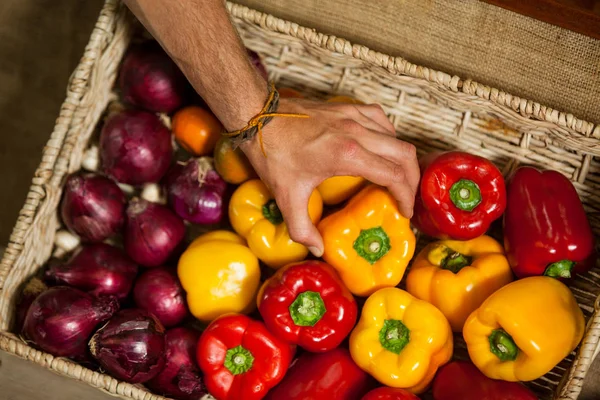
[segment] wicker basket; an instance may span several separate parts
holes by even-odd
[[[271,78],[282,86],[294,87],[313,97],[319,98],[332,93],[352,95],[364,101],[381,103],[402,138],[414,143],[421,153],[436,149],[463,149],[492,159],[506,174],[525,163],[559,170],[572,180],[585,204],[596,234],[600,233],[600,127],[567,114],[468,80],[412,64],[403,59],[387,56],[337,38],[233,4],[227,5],[247,46],[261,54],[269,69]],[[56,372],[87,383],[111,394],[129,399],[159,400],[164,398],[150,393],[141,386],[124,383],[104,374],[92,371],[70,361],[35,350],[10,332],[17,290],[23,282],[48,260],[52,252],[55,232],[59,226],[57,211],[65,175],[80,168],[83,152],[113,94],[112,90],[121,58],[139,26],[118,0],[107,0],[80,63],[73,74],[53,132],[44,150],[42,159],[0,265],[0,349],[46,367]],[[600,329],[600,314],[597,300],[600,293],[600,265],[592,271],[573,280],[570,285],[588,320],[586,335],[576,354],[572,354],[551,372],[529,385],[544,399],[577,399],[584,378],[599,347]],[[465,351],[457,338],[457,352]]]

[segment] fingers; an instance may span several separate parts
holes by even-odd
[[[355,135],[355,139],[364,147],[371,152],[381,156],[389,160],[402,166],[408,182],[412,190],[416,192],[419,183],[420,175],[420,169],[416,154],[416,149],[414,145],[377,132],[371,131],[370,133],[361,135]]]
[[[396,132],[394,126],[385,114],[382,107],[377,104],[372,104],[368,105],[355,105],[355,108],[362,114],[367,117],[376,122],[387,132],[391,133],[395,138]]]
[[[395,137],[396,133],[393,126],[379,105],[338,104],[337,104],[332,107],[334,107],[346,116],[359,123],[365,128]]]
[[[408,218],[412,217],[416,190],[408,182],[403,166],[371,152],[367,150],[358,143],[349,141],[343,152],[340,168],[344,171],[344,174],[362,176],[374,183],[387,188],[390,192],[398,201],[401,214]]]
[[[308,247],[311,252],[317,257],[321,257],[323,253],[323,242],[320,234],[317,229],[313,224],[308,213],[308,203],[312,190],[294,188],[293,192],[286,189],[286,191],[277,195],[277,204],[285,220],[291,239]],[[292,189],[293,185],[289,185],[289,189]]]

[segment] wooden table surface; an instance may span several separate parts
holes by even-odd
[[[3,184],[0,194],[0,243],[6,243],[18,212],[23,203],[33,173],[40,160],[41,151],[51,131],[61,103],[64,98],[67,79],[79,60],[102,5],[102,0],[73,1],[69,0],[1,0],[0,5],[0,174]],[[0,400],[68,400],[72,399],[109,400],[114,398],[75,380],[62,377],[32,363],[7,354],[0,352]],[[580,400],[600,400],[600,360],[597,360],[590,373],[590,377]]]

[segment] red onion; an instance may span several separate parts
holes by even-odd
[[[259,72],[264,79],[268,81],[268,73],[259,55],[255,52],[247,48],[247,52],[252,63]]]
[[[124,236],[124,246],[127,253],[132,259],[143,266],[152,267],[164,264],[178,249],[185,235],[185,225],[181,219],[165,206],[140,199],[132,199],[127,209],[127,219]]]
[[[28,310],[24,325],[23,332],[28,339],[32,341],[42,350],[57,356],[84,359],[87,354],[87,341],[99,324],[107,320],[117,311],[119,306],[116,298],[109,296],[98,298],[74,288],[63,286],[58,286],[46,290],[35,299]]]
[[[149,381],[146,385],[155,392],[164,396],[172,397],[181,400],[198,400],[207,393],[202,380],[200,371],[195,361],[197,343],[199,338],[199,333],[189,328],[179,327],[167,331],[165,336],[166,348],[166,363],[164,368],[156,377]]]
[[[131,383],[142,383],[151,379],[159,373],[163,367],[165,362],[164,352],[165,348],[164,327],[153,315],[144,310],[138,309],[126,309],[119,312],[105,325],[95,333],[89,343],[90,352],[105,370],[115,378]]]
[[[224,203],[223,198],[227,187],[226,183],[214,169],[212,163],[206,158],[192,159],[184,165],[176,164],[167,176],[167,189],[169,202],[173,210],[182,218],[196,224],[215,224],[221,221],[224,210]]]
[[[138,268],[136,264],[130,260],[124,252],[117,248],[103,243],[86,245],[79,251],[65,264],[50,266],[46,273],[48,279],[57,283],[72,286],[96,296],[103,295],[112,295],[122,300],[128,296],[136,276]]]
[[[189,85],[184,75],[173,61],[160,47],[156,42],[150,41],[134,47],[128,52],[120,69],[120,87],[125,101],[136,106],[155,112],[170,113],[180,107],[184,101],[189,89]]]
[[[118,182],[133,185],[140,185],[151,182],[157,182],[162,178],[169,168],[173,154],[171,133],[156,115],[142,111],[129,110],[112,115],[106,122],[101,132],[100,141],[100,154],[104,172],[110,177]]]
[[[126,197],[119,187],[111,180],[103,176],[89,175],[71,175],[66,181],[61,209],[62,219],[69,230],[78,235],[85,241],[94,242],[100,242],[116,234],[123,227],[126,202]]]
[[[20,333],[22,330],[27,313],[31,305],[36,298],[48,288],[45,283],[38,278],[34,277],[27,282],[16,305],[16,311],[15,332]]]
[[[133,293],[134,300],[137,307],[144,309],[150,312],[159,319],[163,326],[170,327],[177,325],[183,321],[188,314],[184,291],[174,271],[165,267],[161,267],[151,269],[143,273],[137,280],[134,286]]]

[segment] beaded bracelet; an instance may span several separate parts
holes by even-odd
[[[233,146],[235,149],[241,144],[249,140],[250,140],[258,134],[261,150],[264,156],[266,157],[266,153],[264,147],[262,133],[262,128],[271,121],[273,117],[283,117],[304,118],[308,118],[308,115],[302,114],[276,113],[279,103],[279,94],[273,83],[270,83],[269,88],[269,95],[265,104],[261,111],[249,121],[245,127],[231,132],[223,132],[221,135],[232,138]]]

